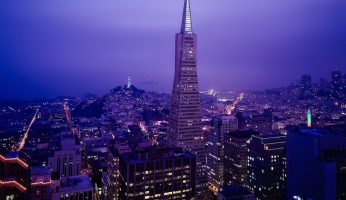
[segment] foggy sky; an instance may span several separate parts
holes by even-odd
[[[0,3],[0,99],[28,99],[36,97],[54,97],[58,95],[68,95],[79,96],[87,92],[101,94],[120,84],[126,84],[128,75],[132,77],[133,84],[143,89],[171,93],[174,73],[174,34],[180,30],[183,0],[150,0],[58,1],[9,1],[5,0]],[[260,89],[284,86],[299,79],[302,74],[307,73],[312,74],[314,82],[324,77],[330,79],[330,72],[335,69],[346,72],[346,0],[266,0],[262,1],[252,0],[191,0],[193,30],[198,36],[198,72],[200,89]]]

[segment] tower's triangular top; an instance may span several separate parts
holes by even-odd
[[[190,0],[185,0],[184,7],[182,23],[181,28],[181,33],[186,33],[191,34],[192,32],[192,26],[191,13],[190,4]]]

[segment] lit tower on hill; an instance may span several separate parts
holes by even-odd
[[[127,88],[130,88],[131,86],[131,77],[128,77]]]

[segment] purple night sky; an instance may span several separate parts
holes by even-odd
[[[170,93],[174,74],[174,34],[180,30],[183,0],[151,0],[61,1],[6,1],[0,1],[0,48],[0,99],[28,99],[36,97],[54,97],[58,95],[72,95],[79,96],[87,92],[102,94],[119,84],[126,84],[127,77],[131,76],[135,85],[143,89]],[[212,88],[221,89],[260,89],[283,86],[299,79],[303,73],[310,73],[315,81],[322,77],[329,79],[331,70],[336,69],[346,72],[346,0],[288,0],[284,1],[272,0],[261,1],[239,0],[191,0],[193,29],[198,36],[198,58],[199,80],[201,90]]]

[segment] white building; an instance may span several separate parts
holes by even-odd
[[[57,172],[58,173],[60,177],[66,177],[80,175],[81,167],[81,150],[80,143],[77,137],[71,133],[62,133],[61,135],[60,146],[55,150],[53,155],[48,159],[49,166],[51,167],[53,172]]]

